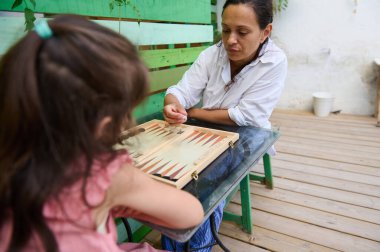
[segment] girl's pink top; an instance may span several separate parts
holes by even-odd
[[[121,246],[117,245],[117,233],[113,218],[118,217],[128,217],[133,215],[133,210],[119,207],[111,211],[105,226],[106,228],[104,233],[98,232],[94,217],[91,209],[83,201],[81,191],[82,181],[78,181],[72,187],[64,189],[59,196],[60,204],[54,200],[48,201],[44,207],[44,214],[50,228],[54,233],[59,246],[59,251],[65,252],[80,251],[88,252],[99,251],[111,252],[128,251],[138,252],[139,251],[161,251],[155,249],[146,243],[141,244],[127,243]],[[109,163],[104,167],[101,162],[95,161],[92,168],[92,175],[87,179],[86,196],[87,200],[90,206],[96,206],[104,200],[106,191],[110,185],[112,176],[126,163],[131,163],[131,159],[127,153],[123,153]],[[0,247],[0,251],[5,251],[10,239],[12,226],[9,221],[2,229],[0,233],[1,237]],[[25,251],[41,251],[41,245],[35,238],[29,244]]]

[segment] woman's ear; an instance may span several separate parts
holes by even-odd
[[[96,138],[101,138],[104,134],[104,130],[107,126],[112,120],[113,119],[109,116],[107,116],[103,118],[102,119],[99,123],[96,128],[95,134]]]
[[[260,40],[260,43],[261,45],[270,34],[272,30],[272,25],[271,23],[266,26],[266,27],[262,32]]]

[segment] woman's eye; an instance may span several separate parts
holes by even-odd
[[[223,29],[222,28],[222,32],[225,33],[229,33],[230,31],[231,30]]]
[[[239,33],[238,31],[239,35],[244,36],[248,34],[248,32],[244,31],[239,31]]]

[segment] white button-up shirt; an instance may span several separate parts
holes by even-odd
[[[202,108],[209,109],[228,109],[229,118],[240,126],[247,126],[249,125],[266,128],[270,128],[271,126],[269,119],[273,110],[279,99],[282,92],[287,71],[287,60],[285,54],[269,38],[267,42],[263,45],[258,58],[247,65],[231,81],[230,62],[227,53],[221,43],[211,46],[203,51],[185,74],[178,84],[168,88],[167,93],[175,96],[184,107],[186,109],[190,108],[197,104],[202,100]]]

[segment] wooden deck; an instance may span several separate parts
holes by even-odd
[[[276,111],[271,118],[273,126],[280,129],[281,137],[275,145],[278,153],[272,160],[272,168],[275,189],[270,190],[259,184],[251,182],[251,190],[253,229],[253,235],[245,234],[237,225],[227,222],[223,222],[219,231],[222,241],[233,252],[281,251],[380,251],[380,128],[375,127],[376,119],[371,117],[340,115],[333,115],[323,118],[316,117],[310,113],[304,112]],[[240,213],[240,198],[237,194],[228,208],[231,212]],[[260,163],[252,171],[262,173],[263,167]],[[212,251],[222,251],[218,246]]]

